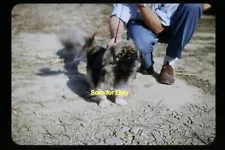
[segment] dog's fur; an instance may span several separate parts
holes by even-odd
[[[132,82],[136,76],[137,70],[140,66],[140,60],[139,62],[140,55],[133,41],[129,40],[123,40],[120,42],[114,44],[107,49],[96,45],[94,38],[95,34],[89,38],[84,32],[80,30],[75,28],[74,30],[70,30],[66,35],[60,37],[61,42],[66,48],[71,50],[81,55],[85,53],[87,60],[87,78],[92,88],[92,89],[101,91],[112,90],[129,90]],[[116,104],[123,105],[127,104],[122,95],[114,95],[114,100]],[[107,105],[108,101],[106,95],[98,95],[99,105],[103,107]]]

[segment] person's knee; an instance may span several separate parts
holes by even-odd
[[[144,34],[141,35],[143,36],[138,36],[133,38],[136,40],[134,40],[137,47],[141,53],[146,54],[152,52],[153,46],[157,43],[158,39],[153,37],[154,36],[148,35],[144,36]]]
[[[202,12],[202,4],[181,4],[183,5],[183,9],[184,7],[187,11],[191,12],[195,12],[198,11]]]
[[[146,29],[140,25],[131,25],[128,27],[128,31],[127,33],[128,37],[132,39],[136,45],[138,49],[141,53],[147,53],[151,52],[154,45],[158,42],[158,37],[157,39],[151,31],[146,31]]]
[[[139,40],[135,42],[138,49],[141,53],[145,54],[146,53],[150,53],[152,51],[154,43],[150,40]]]

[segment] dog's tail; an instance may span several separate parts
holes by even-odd
[[[75,28],[67,30],[68,31],[61,31],[59,35],[59,38],[62,45],[63,45],[67,52],[73,52],[75,55],[75,60],[77,60],[79,61],[86,58],[86,55],[88,51],[92,50],[92,47],[94,47],[95,43],[94,41],[96,33],[96,31],[92,36],[88,36],[84,31],[80,29],[75,27]]]

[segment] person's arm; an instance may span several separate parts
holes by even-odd
[[[111,39],[110,41],[109,41],[107,46],[111,46],[114,42],[116,37],[116,42],[118,42],[122,40],[122,36],[125,28],[125,24],[129,21],[131,15],[130,14],[130,9],[128,5],[122,4],[114,4],[114,7],[110,17],[109,28]],[[118,34],[117,32],[118,29]],[[120,20],[120,24],[119,22]]]
[[[118,38],[116,39],[121,40],[122,38],[122,37],[124,30],[124,24],[120,19],[115,16],[112,16],[110,19],[109,27],[111,38],[113,39]],[[118,33],[117,31],[118,29]]]
[[[145,7],[143,7],[143,4],[137,4],[138,6],[138,8],[143,19],[147,26],[156,34],[160,33],[161,32],[166,28],[164,27],[170,26],[171,18],[171,17],[177,9],[179,5],[180,4],[177,3],[173,4],[164,4],[164,6],[153,11],[148,5]],[[153,4],[151,5],[155,5],[157,4]]]
[[[158,34],[164,30],[164,26],[161,24],[161,20],[160,19],[152,10],[148,5],[146,6],[141,5],[143,4],[137,4],[138,8],[143,19],[145,23],[149,28],[150,30],[156,34]]]

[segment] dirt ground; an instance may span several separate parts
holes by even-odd
[[[70,57],[68,57],[58,39],[57,33],[62,29],[66,29],[74,26],[78,26],[90,34],[99,31],[96,39],[99,44],[105,46],[109,38],[108,24],[109,16],[112,9],[112,4],[22,4],[16,6],[12,11],[12,123],[12,138],[15,143],[22,145],[126,145],[206,145],[212,143],[216,135],[215,130],[215,17],[208,15],[202,16],[197,29],[189,44],[185,48],[182,58],[175,65],[176,80],[175,84],[170,86],[159,84],[154,77],[143,75],[139,73],[133,84],[133,92],[128,95],[128,105],[124,106],[119,106],[112,103],[108,108],[101,108],[95,103],[88,101],[86,96],[89,88],[86,78],[85,61],[80,63],[77,67],[78,71],[76,70],[76,66],[69,64]],[[155,70],[159,73],[167,45],[159,42],[155,47],[154,52]],[[64,63],[62,57],[67,60]]]

